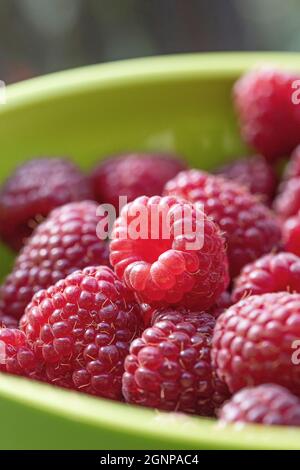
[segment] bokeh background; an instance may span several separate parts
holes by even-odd
[[[193,51],[252,50],[300,50],[300,0],[294,0],[0,0],[0,78],[7,83],[15,82],[33,76],[77,66],[126,58]]]

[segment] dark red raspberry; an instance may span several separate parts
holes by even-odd
[[[16,250],[20,249],[24,242],[30,235],[33,229],[54,208],[73,201],[92,199],[92,194],[89,179],[81,172],[77,166],[70,161],[58,158],[40,158],[28,162],[19,167],[11,177],[7,180],[0,193],[0,235],[4,241]]]
[[[186,164],[182,160],[166,154],[126,154],[110,158],[101,163],[92,173],[92,181],[96,198],[99,202],[112,204],[119,209],[119,196],[127,196],[127,202],[131,202],[138,197],[144,195],[148,196],[161,195],[165,183],[179,172],[186,168]]]
[[[128,403],[172,411],[178,411],[206,416],[213,416],[217,408],[230,396],[226,386],[217,379],[211,366],[210,354],[211,350],[211,341],[215,320],[209,313],[191,313],[183,309],[176,311],[170,309],[165,312],[161,311],[157,316],[153,327],[146,329],[140,338],[133,341],[130,348],[130,353],[125,362],[125,372],[123,378],[123,395]]]
[[[4,328],[0,328],[0,371],[16,375],[30,376],[34,377],[38,369],[38,367],[35,356],[30,346],[24,333],[18,329]]]
[[[300,292],[300,258],[292,253],[279,253],[277,254],[269,254],[245,266],[235,281],[233,292],[233,301],[235,302],[249,295],[260,295],[266,293],[285,291],[294,292]]]
[[[232,296],[230,292],[226,291],[224,291],[214,305],[209,309],[209,313],[215,317],[213,318],[218,318],[220,315],[222,313],[233,304]]]
[[[179,173],[173,180],[168,182],[165,188],[165,194],[178,196],[190,201],[202,203],[206,214],[212,217],[226,235],[228,246],[229,267],[232,277],[236,276],[244,265],[277,247],[281,237],[280,227],[272,212],[254,196],[234,182],[197,170],[191,170]]]
[[[124,360],[129,350],[129,345],[135,337],[140,335],[142,326],[142,319],[139,306],[133,301],[132,295],[117,278],[109,267],[85,268],[72,274],[46,290],[42,290],[36,294],[21,320],[20,325],[32,347],[40,364],[43,364],[43,379],[52,384],[69,388],[95,395],[113,399],[121,399],[121,382],[124,369]]]
[[[37,227],[33,234],[16,259],[12,273],[7,277],[0,289],[0,302],[1,310],[7,314],[19,318],[24,313],[24,309],[31,300],[33,295],[41,289],[49,287],[72,272],[90,265],[108,264],[108,247],[106,242],[99,239],[96,232],[97,226],[101,219],[96,215],[97,203],[89,201],[71,203],[53,210],[47,219]]]
[[[235,181],[245,188],[250,192],[259,196],[262,202],[269,203],[273,198],[277,184],[277,177],[273,169],[263,156],[259,155],[254,155],[249,157],[239,159],[220,168],[216,172],[216,174]]]
[[[7,315],[2,314],[2,312],[0,312],[0,328],[6,327],[7,328],[11,328],[13,329],[18,327],[18,320],[14,317]]]
[[[232,306],[217,319],[213,340],[212,356],[214,366],[220,379],[227,384],[232,393],[247,386],[258,385],[264,383],[274,383],[284,386],[297,395],[300,395],[300,369],[293,357],[294,349],[300,338],[300,294],[292,294],[285,292],[275,293],[252,296],[240,301]]]
[[[299,212],[300,208],[300,146],[298,146],[292,154],[290,159],[285,169],[282,182],[279,187],[278,195],[274,201],[274,208],[281,218],[284,219],[295,215]]]
[[[251,388],[245,388],[234,395],[222,408],[219,413],[220,420],[225,423],[252,423],[268,425],[296,426],[300,426],[300,400],[286,389],[280,386],[272,384],[265,384]]]
[[[204,309],[210,307],[226,288],[228,284],[227,263],[223,237],[215,223],[207,217],[197,206],[174,197],[163,197],[155,196],[150,198],[143,196],[125,206],[115,224],[110,245],[110,259],[119,278],[123,279],[128,288],[134,291],[139,301],[149,304],[183,304],[190,308]],[[166,226],[169,220],[170,227]],[[138,217],[142,214],[143,218]]]
[[[299,76],[284,71],[267,68],[251,71],[239,79],[234,87],[234,100],[240,122],[242,136],[249,145],[272,161],[281,156],[289,155],[300,142],[300,107],[292,101],[296,89],[292,87],[294,82],[299,79]]]
[[[300,256],[300,212],[295,217],[291,217],[286,220],[282,226],[282,236],[284,249],[289,252],[296,254],[298,256]]]

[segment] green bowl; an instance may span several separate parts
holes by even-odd
[[[0,105],[1,179],[5,179],[16,165],[29,158],[39,155],[70,155],[86,169],[105,155],[126,151],[157,150],[173,151],[185,155],[191,165],[209,169],[231,157],[247,151],[240,140],[231,100],[231,85],[242,72],[258,64],[267,63],[300,70],[300,54],[262,53],[196,54],[133,60],[94,66],[35,79],[7,87],[7,104]],[[1,418],[0,449],[258,449],[300,449],[300,430],[252,426],[223,428],[212,420],[158,412],[98,399],[13,377],[0,375],[0,414]],[[13,256],[1,246],[1,275],[7,273]]]

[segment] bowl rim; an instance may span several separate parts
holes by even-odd
[[[225,430],[213,420],[179,415],[175,418],[174,413],[166,413],[130,406],[64,390],[16,377],[2,376],[0,382],[0,397],[56,416],[63,416],[69,420],[122,431],[134,436],[140,433],[151,438],[160,439],[165,443],[194,448],[206,446],[210,448],[273,449],[275,442],[278,449],[300,449],[300,430],[291,428],[285,429],[275,427],[269,428],[251,425],[243,426],[227,426]],[[0,107],[0,117],[21,108],[40,104],[45,101],[78,94],[94,92],[101,89],[172,81],[209,79],[211,80],[234,79],[247,69],[262,64],[270,63],[289,69],[300,69],[300,53],[261,52],[233,53],[195,53],[134,59],[84,67],[52,74],[7,86],[7,103]],[[181,425],[173,425],[173,421]]]
[[[193,53],[155,56],[123,60],[92,65],[56,72],[22,81],[14,84],[8,85],[6,89],[6,104],[0,107],[0,115],[22,106],[37,104],[45,100],[81,93],[89,93],[99,89],[119,87],[170,81],[179,81],[183,79],[196,80],[200,78],[215,80],[229,78],[233,79],[249,68],[270,64],[275,65],[291,70],[300,68],[300,54],[295,52],[212,52],[210,53]]]
[[[264,450],[273,449],[275,441],[278,449],[300,449],[300,431],[296,428],[269,427],[254,425],[223,425],[212,419],[158,411],[97,398],[22,378],[11,376],[2,376],[0,382],[0,397],[6,400],[43,413],[91,427],[104,429],[130,435],[132,437],[142,434],[144,438],[157,442],[165,443],[168,448],[176,448],[193,449],[199,448]]]

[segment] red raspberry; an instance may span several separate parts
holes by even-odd
[[[283,175],[283,180],[279,187],[279,191],[277,196],[274,202],[274,207],[275,211],[279,214],[281,218],[285,219],[292,216],[297,214],[300,209],[300,146],[298,146],[292,154],[289,162],[288,162]]]
[[[19,318],[24,313],[24,309],[31,300],[33,295],[39,290],[50,286],[74,271],[95,264],[108,264],[108,248],[107,243],[98,239],[96,231],[100,218],[96,215],[97,203],[90,201],[82,201],[68,204],[53,210],[47,219],[37,227],[32,236],[17,258],[12,272],[6,279],[0,289],[0,300],[1,310],[12,316]]]
[[[254,423],[268,425],[300,426],[300,400],[283,387],[272,384],[266,384],[255,387],[243,389],[234,395],[223,407],[220,411],[219,416],[220,420],[226,423]]]
[[[233,304],[232,296],[229,291],[224,291],[214,305],[209,309],[209,313],[215,317],[213,318],[218,318],[220,315],[222,313]]]
[[[17,329],[5,328],[0,328],[0,371],[16,375],[25,375],[30,377],[36,373],[38,366],[33,352],[27,341],[25,334],[21,331]]]
[[[278,245],[281,237],[279,224],[269,209],[264,205],[258,202],[257,198],[249,193],[234,182],[197,170],[192,170],[180,173],[172,180],[168,182],[165,188],[165,194],[178,196],[190,201],[202,203],[205,211],[220,227],[226,236],[228,244],[228,252],[229,266],[232,277],[236,276],[244,265],[254,260],[263,254],[267,253]]]
[[[156,196],[149,198],[145,196],[139,198],[125,206],[115,224],[110,245],[110,259],[119,278],[123,279],[128,288],[134,291],[140,301],[150,304],[183,304],[188,307],[202,309],[210,307],[226,288],[228,283],[227,262],[223,238],[217,226],[196,206],[174,197],[162,197]],[[137,233],[131,230],[136,227],[137,215],[143,214]],[[171,223],[167,228],[167,221]]]
[[[294,104],[292,99],[295,92],[292,83],[300,77],[281,70],[265,69],[251,71],[237,81],[234,87],[234,100],[240,122],[242,135],[246,142],[257,151],[265,156],[271,161],[282,156],[289,155],[300,142],[300,109],[299,105]]]
[[[284,249],[289,252],[293,253],[300,256],[300,213],[298,213],[297,216],[288,218],[282,225],[282,236]]]
[[[25,314],[20,323],[21,327],[32,346],[38,360],[44,366],[43,379],[52,384],[69,388],[95,395],[113,399],[121,399],[121,381],[124,368],[124,360],[129,350],[129,346],[132,340],[141,333],[142,318],[139,306],[132,301],[132,295],[117,278],[111,269],[101,266],[97,268],[87,268],[72,274],[49,288],[37,293],[27,308]]]
[[[40,158],[28,162],[19,167],[3,186],[0,193],[0,234],[3,240],[13,248],[17,250],[21,248],[24,242],[30,235],[34,227],[44,218],[48,215],[51,210],[69,202],[88,199],[92,199],[92,193],[90,187],[89,179],[80,171],[78,167],[71,162],[67,160],[56,158]]]
[[[235,302],[249,295],[260,295],[266,293],[285,291],[294,292],[300,292],[300,258],[292,253],[279,253],[277,254],[269,254],[245,266],[235,281],[233,292],[233,301]]]
[[[277,177],[274,170],[268,163],[264,157],[260,155],[254,155],[249,157],[239,159],[220,168],[216,172],[216,174],[235,181],[247,189],[253,194],[259,195],[262,201],[268,203],[273,199],[274,194],[277,184]]]
[[[18,328],[18,320],[14,317],[8,315],[4,315],[1,311],[0,314],[0,328],[4,328],[4,327],[13,329]]]
[[[153,327],[146,329],[141,338],[134,340],[130,347],[130,352],[125,361],[125,372],[123,378],[123,393],[125,400],[129,403],[166,410],[172,410],[208,416],[213,416],[216,410],[229,396],[226,386],[217,379],[211,366],[210,354],[211,350],[211,341],[215,320],[209,313],[191,313],[186,310],[182,309],[178,311],[169,310],[158,313]]]
[[[186,164],[183,161],[166,154],[125,154],[117,157],[109,158],[96,167],[92,174],[92,180],[95,194],[98,201],[112,204],[119,209],[119,196],[127,196],[127,202],[131,202],[138,197],[144,195],[148,196],[161,195],[165,183],[179,172],[186,168]]]
[[[300,338],[300,294],[292,294],[285,292],[275,293],[252,296],[240,301],[232,306],[217,319],[213,340],[212,356],[214,366],[220,379],[227,384],[232,393],[246,386],[251,386],[266,383],[274,383],[284,386],[297,395],[300,395],[300,370],[293,357],[293,349]]]
[[[295,148],[295,149],[292,153],[290,158],[285,168],[283,178],[284,181],[287,181],[293,178],[300,178],[300,145]]]

